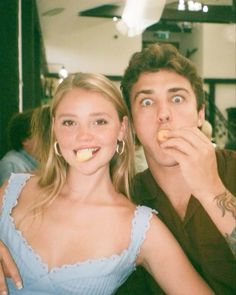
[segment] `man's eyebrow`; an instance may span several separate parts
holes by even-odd
[[[149,89],[144,89],[139,91],[135,94],[134,99],[135,101],[137,97],[141,94],[152,94],[155,92],[153,90]]]
[[[155,92],[154,90],[150,89],[143,89],[139,91],[135,94],[134,99],[135,101],[137,97],[142,94],[154,94]],[[167,90],[169,91],[167,92],[172,93],[180,91],[184,91],[188,93],[190,92],[185,88],[181,87],[174,87]]]
[[[168,88],[168,92],[172,93],[173,92],[184,91],[188,93],[190,92],[185,88],[181,87],[174,87],[169,89]]]

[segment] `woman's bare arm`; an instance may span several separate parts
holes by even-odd
[[[155,216],[152,217],[150,228],[147,233],[146,238],[141,248],[137,263],[141,263],[151,274],[167,294],[180,295],[200,295],[211,295],[215,293],[210,289],[206,283],[195,270],[185,255],[178,243],[165,225]]]

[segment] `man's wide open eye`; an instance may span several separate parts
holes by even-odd
[[[141,100],[141,105],[144,106],[149,106],[153,104],[153,100],[149,98],[146,98]]]
[[[183,101],[183,97],[179,95],[176,95],[172,97],[172,101],[175,103],[181,103]]]

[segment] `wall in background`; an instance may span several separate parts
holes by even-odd
[[[229,25],[225,24],[193,23],[191,33],[170,33],[170,36],[169,40],[163,40],[156,38],[156,41],[178,43],[180,52],[186,56],[187,52],[191,54],[189,58],[193,61],[202,77],[205,79],[207,78],[236,79],[236,24]],[[230,107],[236,107],[236,83],[232,84],[220,84],[216,86],[215,95],[215,102],[225,117],[227,118],[226,109]],[[145,40],[150,41],[155,40],[154,33],[148,32],[145,36]],[[208,85],[206,85],[204,90],[209,91]]]
[[[202,59],[203,73],[202,73],[205,78],[236,78],[236,24],[204,24],[202,32],[202,45],[204,54]]]
[[[44,36],[44,40],[47,58],[49,65],[49,70],[51,65],[60,63],[66,66],[67,70],[71,73],[79,71],[102,73],[106,75],[122,75],[131,55],[136,51],[141,49],[142,43],[142,36],[132,38],[128,38],[118,33],[115,27],[115,23],[110,19],[101,19],[93,18],[88,21],[90,25],[86,27],[86,16],[78,24],[78,32],[68,36],[68,34],[64,34],[62,29],[61,34],[53,38],[47,38],[47,35]],[[80,31],[79,29],[79,25],[87,28]],[[74,46],[75,40],[79,47]]]

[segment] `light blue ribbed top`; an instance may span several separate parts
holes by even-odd
[[[113,294],[135,269],[136,266],[135,261],[139,252],[149,226],[152,214],[157,212],[145,206],[137,206],[132,221],[132,226],[130,242],[128,248],[123,250],[120,255],[116,254],[111,256],[97,259],[86,260],[86,261],[54,268],[49,271],[47,264],[43,263],[39,255],[37,255],[24,238],[19,230],[15,229],[14,221],[11,215],[12,208],[17,204],[18,197],[27,180],[30,178],[30,174],[12,174],[4,195],[2,211],[0,217],[0,238],[9,249],[20,271],[23,280],[24,288],[21,290],[17,290],[10,279],[7,280],[10,295],[20,294],[29,295],[108,295]]]

